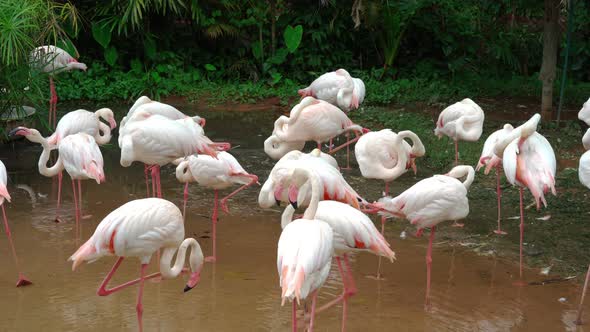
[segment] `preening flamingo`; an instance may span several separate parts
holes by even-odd
[[[496,184],[497,202],[498,228],[493,232],[499,235],[503,235],[507,234],[506,232],[501,230],[501,196],[500,179],[501,165],[502,159],[494,154],[494,147],[496,143],[507,135],[514,129],[512,125],[506,123],[503,128],[494,132],[486,140],[482,152],[475,170],[478,171],[481,167],[486,166],[484,172],[487,176],[491,168],[495,168],[496,174]]]
[[[410,131],[402,131],[397,134],[390,129],[384,129],[376,132],[370,132],[362,135],[355,146],[355,155],[362,175],[366,178],[385,180],[385,187],[384,196],[389,195],[389,183],[405,173],[411,168],[416,175],[417,170],[415,162],[415,158],[424,156],[425,152],[425,148],[420,139],[416,134]],[[384,235],[385,217],[381,216],[381,234]],[[379,258],[377,274],[376,278],[380,279],[380,274],[381,258]],[[413,142],[411,147],[405,139],[408,138]]]
[[[87,111],[82,109],[70,112],[69,112],[62,117],[58,123],[55,132],[47,138],[48,143],[53,146],[57,146],[64,137],[81,132],[86,133],[94,138],[97,144],[101,145],[108,144],[111,138],[111,132],[117,125],[114,115],[111,109],[107,108],[102,108],[94,112]],[[102,119],[109,123],[109,126],[100,121]]]
[[[326,222],[314,219],[316,213],[318,198],[314,197],[311,204],[306,210],[302,218],[291,222],[283,228],[278,244],[277,257],[277,267],[280,278],[280,285],[282,289],[282,306],[286,299],[292,301],[292,322],[293,332],[297,331],[296,307],[300,300],[305,300],[311,293],[312,297],[311,319],[308,331],[313,331],[317,293],[328,277],[331,265],[331,260],[333,252],[333,230]],[[316,190],[315,195],[320,195]],[[314,181],[318,181],[317,176]]]
[[[333,231],[334,237],[333,242],[336,258],[344,289],[341,295],[329,303],[317,310],[318,313],[343,300],[343,307],[342,330],[345,330],[345,325],[347,314],[347,299],[357,292],[348,257],[348,253],[358,251],[367,251],[379,256],[384,256],[393,262],[395,255],[384,238],[371,221],[365,214],[349,205],[340,202],[327,200],[319,202],[321,194],[321,181],[314,171],[303,166],[293,169],[291,179],[293,185],[300,186],[306,183],[311,182],[311,202],[308,209],[316,209],[315,219],[323,221],[329,224]],[[281,223],[283,228],[291,222],[295,209],[292,205],[288,205],[282,214]],[[345,273],[343,269],[342,260],[347,269]]]
[[[310,204],[311,198],[311,191],[309,182],[298,187],[291,184],[291,174],[293,169],[303,166],[308,167],[317,173],[320,179],[320,184],[323,194],[319,199],[326,200],[334,200],[343,202],[359,209],[361,204],[367,206],[371,205],[365,200],[348,184],[334,164],[325,160],[327,160],[319,150],[316,149],[307,155],[303,154],[297,159],[287,159],[286,157],[295,157],[292,153],[288,154],[276,163],[264,184],[259,195],[259,205],[263,208],[269,208],[276,203],[284,202],[298,206],[306,206]]]
[[[461,101],[451,105],[444,109],[439,115],[434,132],[440,139],[444,134],[453,139],[455,146],[455,165],[458,165],[458,141],[460,140],[473,142],[478,140],[482,134],[483,130],[483,124],[485,116],[483,110],[474,102],[471,99],[467,98]]]
[[[522,283],[523,243],[524,225],[523,192],[525,187],[529,189],[534,197],[539,210],[541,203],[547,207],[547,203],[544,194],[550,191],[556,196],[555,186],[556,160],[554,152],[550,144],[545,137],[536,132],[537,126],[541,118],[539,114],[535,114],[532,118],[522,125],[516,128],[509,134],[495,144],[493,153],[497,156],[502,156],[503,166],[507,179],[511,184],[519,186],[520,200],[520,280]]]
[[[588,129],[583,137],[582,141],[584,147],[587,151],[581,156],[579,163],[579,179],[581,183],[585,186],[590,189],[590,129]],[[590,281],[590,265],[589,265],[584,284],[579,304],[577,318],[575,322],[576,324],[581,325],[582,323],[582,312],[585,295],[587,291],[588,285]],[[590,112],[590,98],[584,106],[585,108],[587,103]]]
[[[230,143],[213,143],[209,138],[205,136],[202,127],[190,118],[172,120],[160,115],[155,115],[142,111],[138,111],[132,116],[137,117],[135,121],[128,121],[123,132],[120,136],[121,157],[120,162],[123,167],[128,167],[135,161],[140,161],[152,168],[152,185],[156,184],[153,193],[161,198],[160,167],[182,157],[186,157],[196,153],[209,155],[215,157],[218,151],[229,150]]]
[[[4,205],[5,201],[11,202],[11,197],[7,189],[7,172],[4,163],[0,161],[0,204],[2,208],[2,211],[4,223],[4,227],[10,247],[11,251],[18,273],[18,277],[16,287],[20,287],[25,286],[32,284],[32,283],[24,274],[21,269],[12,237],[12,234],[9,226],[8,221],[6,214]]]
[[[365,94],[365,86],[362,80],[353,77],[344,69],[339,69],[333,72],[329,72],[322,75],[312,82],[310,86],[299,90],[298,93],[302,98],[309,96],[325,101],[340,108],[342,110],[346,112],[357,109],[364,100]]]
[[[386,197],[379,200],[374,206],[383,210],[380,213],[388,217],[393,217],[407,220],[418,228],[417,236],[421,236],[423,228],[430,228],[431,232],[426,256],[427,274],[426,305],[429,305],[432,256],[432,247],[435,235],[436,227],[440,222],[465,218],[469,212],[469,205],[467,196],[468,190],[474,179],[475,172],[472,166],[455,166],[450,172],[444,175],[436,175],[422,180],[394,198]],[[465,181],[462,182],[458,179],[466,177]]]
[[[301,151],[304,147],[306,142],[304,141],[285,142],[280,140],[274,133],[273,130],[273,134],[267,138],[264,142],[264,150],[266,154],[274,160],[278,160],[288,153],[292,151]]]
[[[57,120],[57,114],[56,107],[58,99],[53,79],[53,75],[63,71],[68,71],[76,69],[86,71],[87,67],[84,63],[81,63],[64,50],[54,45],[36,47],[31,53],[31,65],[49,74],[51,96],[48,123],[51,128],[55,128]]]
[[[176,176],[179,181],[185,183],[183,211],[183,215],[186,216],[186,203],[188,196],[188,183],[195,181],[201,185],[214,190],[214,201],[212,217],[213,256],[206,257],[206,261],[215,262],[217,258],[216,249],[216,226],[218,219],[218,190],[229,188],[235,184],[241,184],[241,186],[221,200],[221,209],[227,213],[230,213],[227,204],[228,199],[250,186],[258,182],[258,176],[248,173],[230,153],[224,151],[218,153],[216,158],[206,155],[192,155],[181,161],[176,168]]]
[[[82,204],[81,195],[81,180],[90,179],[94,180],[99,184],[105,181],[105,177],[103,168],[104,164],[102,155],[98,146],[94,138],[87,134],[82,132],[62,138],[58,146],[59,156],[56,162],[52,167],[48,168],[46,164],[49,158],[51,148],[46,139],[35,129],[31,129],[23,127],[18,127],[9,132],[12,136],[16,135],[26,137],[29,141],[40,143],[44,148],[39,160],[39,171],[43,176],[52,177],[58,174],[60,185],[61,183],[62,171],[65,169],[72,181],[73,196],[76,209],[76,221],[78,222],[81,217],[81,208]],[[61,193],[61,184],[58,189],[58,201],[56,221],[59,221],[59,204]],[[75,180],[78,180],[76,191]]]
[[[191,273],[184,290],[186,292],[198,285],[203,264],[203,254],[197,241],[192,238],[184,239],[185,233],[183,217],[179,209],[171,202],[157,198],[146,198],[129,202],[114,210],[101,221],[91,238],[78,249],[68,260],[73,261],[72,271],[84,261],[91,262],[105,256],[118,256],[118,259],[97,290],[97,295],[106,296],[132,285],[139,284],[136,310],[140,332],[143,328],[142,320],[143,306],[142,302],[144,281],[159,276],[166,279],[175,278],[183,271],[187,249],[191,250],[189,261]],[[121,264],[125,257],[137,257],[141,262],[140,278],[122,284],[111,288],[107,288],[109,282]],[[147,267],[153,254],[161,249],[163,250],[160,260],[160,272],[146,275]],[[176,260],[171,268],[172,259],[176,253]]]

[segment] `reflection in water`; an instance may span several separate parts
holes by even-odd
[[[513,287],[512,282],[518,278],[518,268],[511,263],[489,257],[479,257],[460,247],[450,248],[440,241],[432,254],[438,259],[432,270],[432,311],[423,312],[426,274],[424,263],[425,241],[411,236],[401,242],[398,234],[408,226],[403,222],[394,222],[386,227],[386,235],[398,257],[394,264],[383,264],[384,281],[365,277],[375,273],[376,257],[363,253],[353,256],[352,269],[359,292],[349,300],[347,328],[351,331],[397,330],[406,331],[583,331],[586,326],[576,327],[573,323],[580,287],[570,283],[557,283],[540,286]],[[73,197],[69,187],[64,186],[62,207],[63,223],[54,223],[56,188],[52,190],[52,180],[40,176],[35,169],[40,148],[17,144],[18,156],[10,149],[0,150],[0,156],[9,170],[9,190],[14,200],[6,207],[21,263],[35,285],[21,289],[14,288],[14,265],[6,252],[0,254],[0,331],[133,331],[137,329],[135,313],[136,289],[130,289],[108,297],[96,297],[96,289],[114,262],[114,257],[86,265],[74,274],[66,260],[76,249]],[[276,265],[276,246],[280,233],[280,208],[262,210],[257,207],[257,189],[249,188],[236,196],[231,205],[231,214],[220,213],[218,252],[220,259],[216,264],[205,264],[199,286],[184,295],[182,291],[186,276],[160,283],[146,282],[144,298],[144,331],[284,331],[290,328],[290,308],[280,306],[280,291]],[[91,217],[81,221],[81,241],[88,239],[98,224],[109,212],[130,200],[146,196],[142,165],[135,164],[128,168],[120,167],[117,147],[107,147],[103,150],[107,182],[100,185],[89,182],[83,189],[83,203]],[[207,135],[216,140],[229,141],[241,147],[231,151],[245,168],[265,180],[273,164],[262,150],[262,142],[271,130],[275,114],[215,112],[201,114],[207,118]],[[198,186],[190,186],[185,225],[186,235],[197,239],[206,254],[211,252],[210,213],[213,201],[210,192]],[[165,198],[181,206],[184,186],[174,177],[174,167],[162,167],[162,185]],[[369,200],[375,200],[383,189],[380,183],[364,180],[357,169],[344,174],[348,182]],[[342,308],[338,305],[318,314],[316,325],[319,331],[340,331]],[[482,212],[467,218],[466,228],[496,225],[495,203],[477,207]],[[328,302],[342,292],[341,279],[334,264],[329,280],[320,292],[318,305]],[[136,278],[138,265],[120,267],[114,283]],[[409,175],[390,188],[396,195],[417,181]],[[16,184],[28,185],[38,196],[34,206],[27,191],[15,189]],[[5,237],[0,237],[0,248],[9,248]],[[422,168],[419,177],[430,176]],[[536,276],[530,273],[526,280],[536,280]],[[440,225],[441,234],[450,225]],[[569,300],[565,303],[558,302],[561,296]],[[156,270],[153,262],[149,272]]]

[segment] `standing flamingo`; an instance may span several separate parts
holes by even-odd
[[[287,298],[293,303],[292,310],[292,331],[297,332],[297,321],[296,312],[297,304],[312,294],[312,304],[309,331],[313,331],[317,293],[328,277],[331,265],[331,260],[333,252],[333,230],[327,223],[315,219],[319,193],[316,189],[312,202],[305,212],[302,219],[298,219],[285,226],[282,232],[278,243],[277,258],[277,267],[280,278],[280,285],[282,289],[282,306]],[[319,188],[318,180],[316,176],[312,181],[316,181],[314,187]]]
[[[62,117],[58,123],[55,132],[47,138],[49,144],[56,147],[64,137],[81,132],[87,133],[94,138],[97,144],[101,145],[108,144],[111,138],[111,132],[117,125],[114,115],[111,109],[107,108],[103,108],[93,112],[87,111],[82,109],[70,112],[69,112]],[[99,120],[102,119],[108,122],[110,126],[108,126]]]
[[[544,194],[550,191],[556,196],[555,185],[556,161],[554,152],[550,144],[545,137],[536,132],[537,126],[541,118],[539,114],[535,114],[532,118],[522,125],[516,128],[502,139],[498,141],[494,147],[494,154],[497,156],[502,156],[503,166],[507,179],[511,184],[519,186],[520,200],[520,282],[522,282],[523,272],[523,245],[524,223],[523,195],[524,187],[528,188],[535,199],[538,210],[542,202],[546,208],[547,204]]]
[[[501,229],[501,197],[500,178],[501,164],[502,160],[493,153],[494,147],[496,143],[507,135],[514,129],[512,125],[506,123],[503,128],[494,132],[486,140],[482,152],[475,170],[477,172],[481,167],[486,166],[484,172],[487,176],[491,168],[495,168],[496,172],[497,213],[498,217],[498,228],[494,232],[495,234],[502,235],[508,234]]]
[[[78,222],[81,216],[81,180],[90,179],[94,180],[99,184],[105,181],[105,177],[103,167],[104,164],[102,155],[98,146],[93,137],[87,134],[82,132],[64,137],[58,146],[59,156],[55,164],[51,167],[47,168],[46,164],[49,158],[49,154],[51,149],[48,143],[36,129],[31,129],[23,127],[17,127],[10,132],[11,137],[16,135],[26,137],[29,141],[40,143],[43,147],[43,151],[39,160],[39,171],[42,175],[50,177],[57,175],[61,183],[61,172],[64,168],[72,180],[72,185],[74,200],[76,211],[76,222]],[[61,186],[58,192],[58,201],[61,194]],[[58,213],[55,221],[60,221]],[[77,194],[76,189],[75,180],[78,180],[77,187]]]
[[[586,124],[590,126],[590,97],[583,105],[582,109],[579,111],[578,116],[579,120],[581,120],[585,122]]]
[[[588,188],[590,188],[590,127],[584,135],[582,140],[584,148],[587,150],[581,157],[579,163],[579,179],[582,184]],[[578,314],[575,323],[581,326],[582,322],[582,312],[585,295],[590,281],[590,265],[589,265],[584,284],[582,292],[578,309]],[[590,109],[590,99],[587,103]]]
[[[467,196],[468,190],[474,179],[475,170],[470,166],[456,166],[448,173],[444,175],[436,175],[422,180],[394,198],[386,197],[379,200],[375,206],[383,210],[381,213],[389,217],[395,217],[409,220],[411,224],[416,225],[418,229],[417,236],[421,236],[423,229],[429,227],[431,231],[426,257],[427,275],[426,304],[428,305],[430,300],[430,289],[432,254],[432,247],[435,235],[436,227],[440,222],[465,218],[469,212],[469,205]],[[465,182],[457,180],[466,176]]]
[[[458,165],[458,140],[473,141],[478,141],[483,131],[483,124],[485,116],[483,110],[474,102],[471,99],[467,98],[461,101],[447,107],[439,115],[434,132],[439,138],[445,135],[453,139],[455,146],[455,165]]]
[[[16,287],[20,287],[25,286],[32,284],[32,283],[24,274],[21,269],[12,237],[12,234],[8,222],[4,206],[5,200],[9,202],[11,201],[10,195],[7,189],[7,172],[4,163],[0,161],[0,204],[2,208],[3,217],[5,230],[11,250],[13,258],[15,262],[16,267],[18,271],[18,277]]]
[[[161,198],[160,167],[182,157],[186,157],[196,153],[209,155],[215,157],[218,151],[228,150],[230,147],[229,143],[213,143],[209,138],[205,136],[202,127],[195,123],[191,117],[177,120],[171,120],[160,115],[155,115],[142,111],[138,111],[133,116],[143,120],[130,121],[125,126],[125,131],[120,136],[121,157],[120,162],[123,167],[129,167],[133,161],[139,161],[152,166],[152,184],[156,184],[153,193]]]
[[[344,332],[347,313],[347,299],[357,292],[348,257],[348,253],[358,251],[367,251],[379,256],[384,256],[393,262],[395,255],[384,238],[371,221],[365,214],[349,205],[340,202],[327,200],[318,202],[320,198],[321,182],[316,172],[303,166],[292,170],[291,182],[296,186],[301,186],[309,181],[311,183],[312,197],[308,210],[316,208],[315,219],[323,221],[329,224],[333,231],[334,236],[333,243],[337,262],[343,285],[343,293],[331,302],[321,307],[317,312],[320,312],[343,300],[343,308],[342,329]],[[292,205],[288,205],[282,214],[281,223],[283,229],[292,221],[295,209]],[[342,267],[342,261],[344,262],[347,272],[345,273]]]
[[[209,262],[215,262],[217,258],[216,249],[216,226],[218,219],[218,190],[228,188],[235,184],[243,185],[225,197],[221,201],[221,208],[224,212],[229,213],[229,209],[227,205],[228,199],[250,186],[258,182],[258,177],[245,171],[236,159],[229,153],[224,151],[218,153],[216,158],[206,155],[192,155],[179,163],[176,169],[176,176],[179,181],[185,183],[183,211],[183,216],[186,216],[186,204],[188,196],[188,182],[196,181],[201,185],[210,188],[214,190],[214,203],[212,217],[213,249],[213,255],[205,258]]]
[[[355,146],[355,155],[363,177],[384,180],[385,184],[384,196],[389,195],[389,183],[405,173],[411,168],[415,175],[417,171],[415,162],[415,158],[424,156],[425,152],[425,148],[420,139],[416,134],[410,131],[402,131],[396,134],[390,129],[384,129],[380,131],[367,133],[362,136]],[[381,216],[381,234],[384,235],[385,220],[385,216]],[[379,257],[377,275],[378,280],[380,277],[381,257]],[[408,137],[412,142],[412,147],[404,140]]]
[[[144,281],[159,276],[168,279],[177,277],[183,270],[187,249],[191,250],[189,261],[191,273],[184,290],[186,292],[198,285],[203,264],[203,254],[197,241],[192,238],[184,239],[185,233],[183,218],[179,209],[171,202],[157,198],[146,198],[129,202],[114,210],[101,221],[91,238],[78,249],[68,260],[73,261],[72,271],[84,261],[92,262],[104,256],[118,256],[118,259],[97,290],[98,296],[107,296],[122,289],[135,284],[139,284],[136,308],[139,330],[143,330],[142,318],[143,314],[143,306],[142,302]],[[122,284],[111,288],[107,288],[109,282],[121,264],[125,257],[138,257],[141,263],[140,278]],[[160,272],[146,275],[147,267],[153,254],[160,249],[164,249],[160,259]],[[171,266],[172,258],[177,253],[173,268]]]
[[[360,79],[354,78],[344,69],[339,69],[333,72],[329,72],[322,75],[312,82],[310,86],[299,90],[298,93],[302,98],[309,96],[328,102],[346,112],[357,109],[364,99],[365,95],[365,87],[364,82]]]
[[[31,53],[31,61],[32,65],[39,68],[44,72],[49,74],[51,96],[48,123],[51,128],[55,128],[57,120],[57,112],[56,107],[58,99],[53,79],[53,75],[63,71],[69,71],[74,69],[86,71],[88,67],[83,63],[81,63],[64,50],[54,45],[36,47]]]

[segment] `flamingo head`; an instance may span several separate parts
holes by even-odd
[[[22,127],[19,127],[15,128],[9,132],[9,137],[19,136],[23,136],[27,138],[29,141],[37,143],[41,143],[45,141],[45,140],[42,136],[38,130],[30,128]]]
[[[191,273],[188,281],[186,285],[185,284],[184,292],[187,292],[194,288],[200,281],[200,269],[199,271],[193,272]]]

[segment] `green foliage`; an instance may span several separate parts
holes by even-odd
[[[303,33],[303,27],[300,25],[293,27],[290,25],[285,28],[285,30],[283,35],[285,43],[290,53],[294,53],[300,45],[302,39]]]
[[[92,24],[92,34],[95,40],[105,49],[109,46],[111,39],[111,31],[106,22],[96,22]]]

